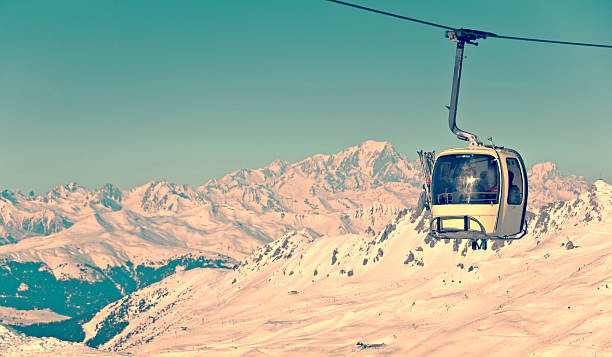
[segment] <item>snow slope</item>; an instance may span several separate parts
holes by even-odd
[[[138,355],[206,354],[211,355],[319,355],[382,354],[419,356],[476,355],[596,356],[612,354],[612,270],[612,186],[598,180],[588,191],[573,200],[543,207],[530,215],[528,236],[509,245],[495,243],[489,251],[469,251],[466,243],[428,240],[423,232],[425,217],[413,217],[410,210],[401,212],[395,221],[377,235],[357,234],[317,237],[305,231],[291,233],[256,250],[233,271],[225,272],[197,269],[178,273],[107,306],[85,325],[88,342],[108,350],[133,352]]]
[[[45,323],[65,320],[69,318],[69,317],[58,314],[48,309],[36,310],[20,310],[8,307],[0,306],[0,324],[21,325],[21,326],[28,325],[35,323]]]
[[[7,356],[46,356],[50,357],[63,356],[117,356],[118,354],[96,350],[79,343],[73,343],[59,340],[55,338],[42,338],[28,337],[0,324],[0,355]]]
[[[544,162],[535,165],[528,170],[529,194],[529,202],[531,207],[540,207],[553,202],[570,200],[587,191],[589,185],[582,176],[577,177],[576,175],[563,176],[553,162]]]

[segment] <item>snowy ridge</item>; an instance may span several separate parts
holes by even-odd
[[[335,192],[361,188],[365,189],[378,187],[386,183],[394,182],[407,183],[420,186],[420,174],[416,163],[408,161],[405,155],[398,153],[389,143],[383,142],[367,141],[358,146],[351,147],[339,153],[330,155],[318,154],[294,164],[281,161],[276,161],[264,168],[255,170],[243,169],[237,171],[218,180],[212,180],[198,189],[205,191],[212,189],[228,192],[235,187],[255,185],[261,185],[279,189],[283,186],[287,186],[286,191],[280,190],[281,193],[293,192],[298,188],[307,188],[301,192],[308,193],[312,187],[327,192]],[[311,183],[311,187],[299,187],[305,183]],[[297,181],[302,184],[296,186]]]
[[[97,190],[89,191],[75,183],[57,186],[45,195],[41,196],[36,196],[32,193],[25,195],[18,191],[11,191],[5,190],[0,193],[0,243],[13,243],[26,238],[36,236],[45,236],[68,229],[76,222],[97,212],[115,211],[121,209],[121,191],[109,184],[105,185]]]
[[[49,266],[58,279],[74,278],[84,280],[96,280],[97,268],[106,268],[125,265],[129,262],[135,265],[158,266],[171,259],[182,256],[193,255],[225,260],[231,259],[218,253],[206,250],[206,246],[196,247],[188,247],[185,241],[180,239],[181,235],[186,238],[200,235],[200,232],[182,224],[172,233],[165,230],[163,222],[167,226],[173,222],[156,221],[128,210],[113,212],[97,213],[80,221],[68,230],[42,237],[34,237],[22,240],[14,244],[0,246],[0,260],[22,262],[42,262]]]
[[[529,190],[529,203],[531,207],[538,208],[553,202],[570,200],[587,191],[589,185],[582,176],[578,177],[574,175],[563,176],[555,164],[551,162],[545,162],[534,165],[528,172]]]
[[[609,212],[606,207],[609,207],[612,202],[612,186],[599,179],[593,184],[589,186],[585,193],[580,194],[577,198],[569,201],[559,201],[542,207],[536,211],[537,219],[531,219],[527,230],[533,235],[537,237],[550,231],[559,231],[568,226],[576,227],[589,222],[600,224],[606,219]]]
[[[294,164],[276,161],[261,169],[241,169],[218,180],[214,179],[196,189],[189,186],[172,184],[165,181],[154,181],[127,191],[122,191],[109,184],[91,192],[75,183],[58,186],[43,196],[25,195],[19,192],[2,191],[0,195],[0,240],[13,246],[0,246],[0,256],[21,261],[39,261],[51,266],[57,266],[60,259],[63,263],[88,264],[100,268],[119,266],[139,256],[145,256],[162,261],[168,257],[168,247],[180,254],[190,251],[212,252],[238,258],[244,257],[254,249],[288,232],[305,229],[316,235],[358,234],[364,232],[379,232],[400,211],[415,204],[421,189],[422,180],[417,164],[394,150],[390,143],[368,141],[332,155],[318,154]],[[552,162],[534,165],[530,172],[530,201],[535,207],[586,192],[586,184],[574,176],[562,177]],[[28,242],[17,243],[27,238]]]
[[[179,273],[108,306],[86,324],[87,339],[107,350],[151,354],[205,352],[209,355],[250,354],[348,355],[372,347],[374,353],[397,355],[452,355],[470,340],[470,352],[479,355],[498,353],[500,344],[508,355],[596,355],[612,353],[610,322],[612,315],[612,276],[609,267],[612,262],[612,186],[599,180],[588,193],[559,207],[553,205],[535,213],[531,219],[536,231],[521,240],[486,251],[470,251],[465,243],[426,240],[421,230],[423,217],[414,217],[406,210],[376,235],[365,234],[317,237],[306,231],[293,232],[256,250],[232,272],[214,273],[198,269]],[[105,326],[122,326],[111,333],[100,335]],[[544,222],[554,222],[555,229],[542,229]],[[584,219],[590,211],[593,219]]]
[[[42,338],[28,337],[0,324],[0,354],[7,356],[113,356],[117,354],[97,350],[86,346],[80,343],[73,343],[59,340],[55,338]]]
[[[7,244],[0,246],[0,260],[22,262],[40,262],[49,267],[57,278],[96,281],[101,279],[98,269],[124,266],[128,264],[156,266],[174,258],[191,254],[207,257],[218,255],[241,258],[256,248],[288,232],[305,229],[315,235],[332,235],[378,231],[401,210],[415,203],[420,189],[420,174],[417,168],[387,143],[368,141],[333,155],[319,154],[294,164],[277,161],[262,169],[243,169],[195,189],[187,185],[177,185],[162,181],[154,181],[127,191],[122,191],[109,184],[91,192],[75,183],[58,186],[43,196],[4,191],[0,196],[0,236]]]

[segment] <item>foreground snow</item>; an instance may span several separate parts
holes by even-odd
[[[15,325],[29,325],[35,323],[45,323],[64,320],[69,318],[69,317],[58,314],[49,309],[36,310],[20,310],[9,307],[0,306],[0,323]]]
[[[316,238],[304,231],[286,236],[254,252],[237,270],[226,273],[199,269],[178,273],[106,307],[85,326],[89,340],[101,343],[103,349],[130,352],[140,355],[312,355],[345,355],[369,351],[373,354],[445,356],[463,353],[479,355],[593,356],[612,354],[612,271],[612,186],[600,181],[589,192],[572,201],[543,208],[531,218],[530,235],[520,241],[490,251],[470,251],[463,243],[424,241],[422,218],[414,219],[409,211],[377,236],[355,235]]]
[[[42,338],[28,337],[0,324],[0,355],[5,356],[47,356],[52,357],[61,356],[116,356],[119,354],[96,350],[79,343],[72,343],[52,338]]]

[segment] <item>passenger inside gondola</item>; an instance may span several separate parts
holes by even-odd
[[[480,194],[479,196],[482,201],[487,201],[483,203],[492,203],[497,195],[498,187],[496,166],[489,165],[486,171],[482,171],[480,174],[480,178],[478,183],[477,190]]]
[[[509,179],[508,203],[518,205],[516,204],[521,204],[522,200],[522,194],[520,189],[514,182],[514,175],[512,171],[508,171]]]
[[[498,202],[498,178],[497,163],[494,157],[486,155],[463,155],[449,155],[438,158],[434,171],[434,176],[432,189],[433,197],[433,204],[493,204]]]

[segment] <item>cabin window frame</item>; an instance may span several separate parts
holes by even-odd
[[[521,164],[517,158],[512,157],[508,157],[506,160],[506,164],[508,175],[507,192],[507,196],[506,203],[509,205],[518,206],[523,204],[524,189],[523,174]],[[512,187],[515,187],[519,190],[518,195],[513,193]],[[512,199],[515,197],[520,197],[520,201],[516,202],[517,201]],[[513,180],[510,180],[510,175],[511,171],[513,175]],[[513,182],[518,182],[520,185],[512,185]],[[511,165],[511,161],[513,164]]]
[[[501,164],[496,156],[485,153],[459,153],[439,156],[434,167],[434,173],[432,179],[432,205],[438,205],[461,204],[478,205],[492,205],[501,203],[501,191],[500,189],[502,181],[501,170]],[[476,185],[480,185],[480,174],[487,172],[487,177],[493,171],[495,171],[495,182],[491,185],[489,181],[489,187],[495,188],[495,197],[487,198],[472,198],[472,194],[484,193],[490,191],[460,191],[457,180],[464,171],[459,169],[465,162],[472,163],[472,160],[484,158],[488,160],[487,165],[488,169],[477,172],[478,178],[471,176],[477,179]],[[448,172],[453,172],[452,176],[440,174],[440,170],[443,170],[440,165],[446,165],[452,165],[446,168]],[[456,200],[448,198],[454,198],[455,194],[460,197],[463,195],[459,192],[462,192],[469,198]],[[451,161],[463,159],[461,158],[469,159],[462,163],[455,164]],[[441,192],[440,186],[446,186],[445,192]],[[456,188],[455,191],[449,192],[447,188]],[[441,176],[446,177],[446,183],[442,181]],[[445,200],[440,197],[445,194],[447,195]],[[474,171],[474,166],[469,168]],[[493,169],[490,165],[494,165]]]

